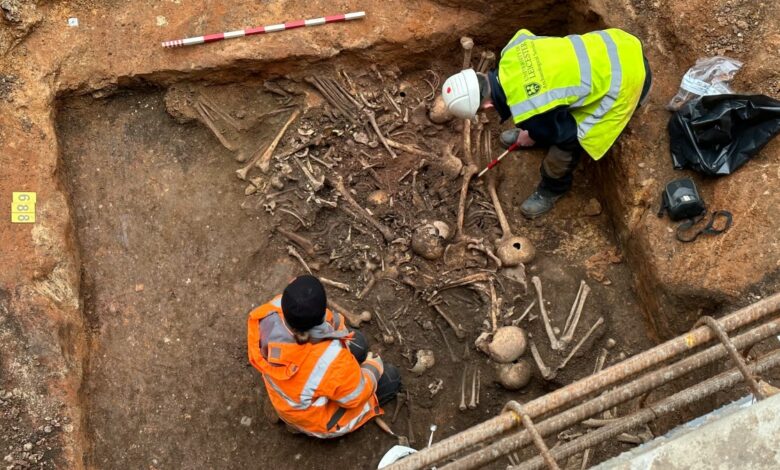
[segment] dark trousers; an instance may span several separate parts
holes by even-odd
[[[385,363],[383,372],[377,384],[376,394],[380,405],[383,406],[394,398],[399,392],[402,386],[402,382],[399,370],[392,364]],[[356,359],[361,364],[366,360],[369,348],[368,342],[365,336],[360,331],[352,330],[354,337],[348,344],[350,351]]]

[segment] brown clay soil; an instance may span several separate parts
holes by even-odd
[[[4,268],[0,298],[0,456],[8,468],[251,468],[259,465],[283,468],[371,468],[394,441],[373,425],[336,441],[317,441],[289,433],[265,419],[259,375],[246,363],[246,312],[279,292],[290,279],[304,271],[275,227],[297,232],[317,242],[315,255],[296,247],[317,274],[349,284],[350,294],[329,286],[329,295],[351,310],[380,312],[398,334],[384,343],[377,318],[363,327],[375,351],[402,368],[413,405],[402,410],[392,427],[424,446],[430,424],[437,424],[436,440],[496,415],[509,399],[526,401],[591,373],[599,351],[613,337],[608,365],[690,327],[698,314],[725,312],[778,290],[777,194],[765,191],[780,180],[780,147],[776,141],[731,179],[701,182],[706,200],[736,212],[735,226],[727,235],[682,248],[654,213],[662,183],[676,176],[668,161],[665,106],[692,60],[706,53],[733,54],[747,63],[735,87],[776,96],[780,93],[780,68],[770,60],[780,52],[777,5],[727,0],[702,10],[702,2],[593,1],[571,8],[565,3],[531,2],[514,15],[515,2],[452,2],[410,2],[404,13],[383,2],[341,2],[338,9],[368,9],[370,18],[361,23],[294,32],[158,54],[139,38],[163,39],[306,15],[323,2],[274,2],[261,11],[253,2],[148,5],[145,11],[122,5],[3,3],[0,68],[0,189],[5,201],[13,190],[37,190],[40,203],[35,226],[5,226],[0,233]],[[520,272],[495,271],[494,264],[479,251],[451,252],[436,261],[423,260],[408,248],[413,229],[423,220],[442,220],[454,228],[460,179],[446,179],[437,163],[449,142],[461,157],[460,124],[433,125],[426,117],[432,82],[460,67],[459,35],[470,34],[476,38],[475,62],[483,48],[497,51],[519,25],[543,34],[582,32],[607,25],[627,28],[643,39],[657,80],[649,105],[639,112],[607,160],[581,162],[573,189],[548,217],[529,223],[518,209],[536,183],[543,149],[514,154],[498,167],[500,197],[514,232],[532,240],[538,256]],[[509,325],[536,299],[530,277],[540,277],[553,323],[561,328],[582,279],[592,287],[574,342],[601,316],[606,321],[555,380],[544,382],[535,366],[532,382],[520,392],[507,392],[496,383],[495,364],[473,346],[478,334],[489,329],[490,298],[481,288],[462,287],[442,292],[443,306],[468,333],[461,342],[426,301],[445,282],[473,272],[489,273],[502,300],[498,321]],[[329,77],[363,92],[381,127],[396,140],[422,150],[429,158],[401,151],[393,160],[364,122],[353,126],[303,80],[308,75]],[[388,245],[373,227],[326,202],[345,203],[329,184],[314,192],[301,168],[316,175],[342,176],[361,206],[375,190],[385,190],[394,203],[370,207],[397,239]],[[321,136],[311,149],[275,159],[268,174],[248,184],[234,173],[273,138],[292,111],[265,114],[290,105],[304,110],[282,139],[276,155]],[[501,236],[483,182],[471,184],[465,233],[488,242]],[[528,329],[548,365],[558,364],[564,356],[549,349],[537,306],[519,325]],[[477,409],[458,411],[463,370],[481,372],[482,391]],[[193,105],[201,95],[229,115],[206,111],[233,150],[225,149]],[[433,349],[437,365],[420,376],[407,372],[418,349]],[[594,462],[631,447],[616,441],[597,449]],[[368,283],[367,264],[381,277],[364,299],[354,296]],[[453,361],[434,322],[442,328],[459,361]],[[66,29],[63,22],[71,15],[81,18],[80,29]],[[617,409],[620,416],[640,405],[636,400]],[[494,137],[504,128],[494,121],[486,125]],[[441,379],[444,387],[433,397],[428,387]],[[289,40],[303,37],[306,51]],[[274,175],[284,188],[270,187]]]

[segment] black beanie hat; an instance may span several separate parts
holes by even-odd
[[[286,323],[292,328],[300,332],[304,332],[320,324],[324,321],[326,306],[326,294],[323,286],[317,278],[311,275],[302,275],[297,278],[286,287],[283,293],[281,301],[282,310]]]

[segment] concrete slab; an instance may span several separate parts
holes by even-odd
[[[746,397],[681,426],[669,433],[631,451],[622,454],[595,467],[599,470],[619,470],[732,469],[780,469],[780,394],[760,402],[754,404],[751,396]]]

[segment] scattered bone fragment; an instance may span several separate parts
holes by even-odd
[[[438,392],[442,390],[444,384],[443,379],[437,379],[432,382],[433,383],[428,384],[428,389],[431,395],[431,397],[435,396]]]
[[[462,327],[454,322],[450,317],[441,307],[441,306],[437,304],[433,304],[432,306],[445,320],[453,330],[458,338],[461,339],[465,338],[466,334]]]
[[[415,364],[409,371],[419,375],[431,368],[435,365],[435,358],[434,354],[432,350],[425,349],[417,350],[416,356],[416,360]]]

